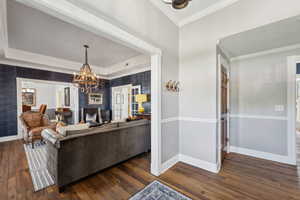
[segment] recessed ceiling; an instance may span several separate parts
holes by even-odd
[[[239,0],[192,0],[187,7],[181,10],[179,10],[173,9],[171,5],[167,4],[166,4],[161,0],[150,0],[154,5],[158,7],[161,11],[171,19],[176,25],[181,26],[192,22],[205,16],[217,11],[234,3],[238,1]]]
[[[78,27],[46,14],[42,12],[11,0],[8,0],[8,37],[9,47],[12,48],[39,54],[63,59],[76,62],[83,63],[84,59],[84,50],[83,45],[87,43],[90,47],[89,52],[89,64],[101,67],[107,67],[134,57],[141,55],[141,53],[105,38],[84,30]]]
[[[300,43],[300,39],[299,35],[300,31],[300,22],[299,17],[295,17],[274,23],[251,30],[230,36],[225,38],[220,41],[221,48],[226,51],[228,56],[232,58],[233,57],[237,57],[256,53],[269,50],[290,46],[298,46]]]

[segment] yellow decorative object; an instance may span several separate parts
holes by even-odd
[[[135,95],[135,99],[137,103],[138,101],[138,112],[140,113],[144,113],[145,110],[142,105],[143,103],[148,101],[147,96],[146,94],[137,94],[139,95]]]

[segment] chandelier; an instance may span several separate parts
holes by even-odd
[[[74,73],[73,78],[73,84],[81,90],[81,92],[82,92],[87,94],[92,92],[94,90],[92,89],[98,88],[100,83],[100,79],[96,74],[92,72],[90,65],[88,63],[88,54],[87,50],[89,47],[88,45],[84,45],[85,51],[85,62],[78,73]]]
[[[188,2],[193,0],[161,0],[165,3],[168,4],[172,4],[172,7],[175,9],[182,9],[186,7],[188,7],[186,6],[190,3]]]

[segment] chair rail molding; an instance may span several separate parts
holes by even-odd
[[[275,116],[263,115],[259,115],[243,114],[231,114],[230,117],[233,118],[242,118],[255,119],[259,119],[274,120],[281,120],[285,121],[289,119],[285,116]]]

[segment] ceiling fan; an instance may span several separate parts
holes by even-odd
[[[191,0],[161,0],[165,3],[168,4],[172,4],[172,7],[175,9],[182,9],[186,7],[187,7],[187,6]]]

